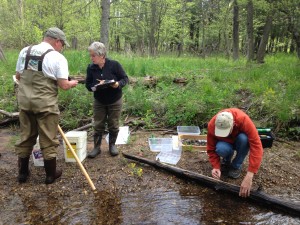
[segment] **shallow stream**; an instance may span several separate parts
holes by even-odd
[[[196,187],[190,189],[183,189],[179,191],[145,190],[138,193],[130,193],[120,196],[108,192],[102,191],[95,194],[86,192],[79,194],[72,195],[72,193],[67,194],[63,197],[53,197],[51,191],[42,193],[34,192],[26,197],[22,197],[21,193],[3,196],[0,202],[2,209],[0,213],[0,224],[160,224],[162,225],[175,224],[270,224],[286,225],[300,224],[300,219],[269,210],[238,199],[232,199],[230,195],[220,194],[207,189]]]
[[[96,184],[97,193],[91,192],[85,181],[79,180],[82,176],[79,172],[75,173],[79,168],[63,163],[64,169],[64,178],[51,185],[43,185],[44,173],[43,168],[32,168],[32,175],[28,183],[20,185],[16,182],[16,164],[11,162],[16,158],[14,154],[6,149],[16,140],[9,140],[15,134],[0,132],[0,148],[2,155],[0,159],[0,225],[23,224],[99,224],[107,225],[128,224],[158,225],[185,224],[257,224],[300,225],[300,217],[294,217],[258,205],[227,194],[218,193],[204,187],[167,176],[162,176],[160,171],[153,170],[150,177],[145,176],[142,180],[146,182],[141,188],[131,188],[131,186],[144,184],[141,182],[133,182],[136,178],[121,175],[122,182],[117,182],[116,178],[106,179],[100,179],[103,173],[110,174],[99,166],[88,168],[94,178],[99,178]],[[293,199],[289,196],[276,196],[284,199],[295,200],[299,204],[300,195]],[[117,166],[108,161],[104,167],[110,169]],[[149,187],[147,180],[151,179],[155,181],[155,186]],[[115,191],[110,184],[115,182],[119,189]],[[101,163],[103,164],[107,158],[103,157]],[[79,174],[77,179],[73,174]],[[112,160],[109,155],[107,159]]]

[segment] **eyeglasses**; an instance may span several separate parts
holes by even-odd
[[[59,39],[59,40],[61,43],[64,48],[65,46],[65,42],[64,41]]]

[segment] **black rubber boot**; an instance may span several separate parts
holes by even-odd
[[[119,153],[118,149],[117,149],[115,144],[117,137],[117,135],[113,134],[110,133],[109,136],[109,151],[112,156],[117,156]]]
[[[45,184],[50,184],[52,183],[58,178],[62,175],[62,171],[56,169],[56,158],[53,158],[49,160],[44,160],[44,166],[46,174]]]
[[[94,149],[88,154],[88,158],[94,158],[99,154],[101,153],[101,148],[100,148],[102,140],[102,135],[98,134],[95,134],[94,137]]]
[[[236,168],[231,167],[228,173],[228,177],[231,178],[236,179],[240,177],[242,169],[240,168],[236,169]]]
[[[29,157],[23,158],[18,157],[18,166],[19,170],[18,181],[20,183],[24,183],[26,182],[29,175],[29,171],[28,167],[29,161]]]
[[[230,169],[230,166],[231,162],[230,161],[226,161],[223,159],[221,163],[221,174],[226,177],[228,176],[228,173]]]

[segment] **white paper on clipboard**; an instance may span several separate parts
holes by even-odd
[[[115,145],[116,143],[116,145],[127,144],[128,140],[130,135],[129,126],[122,126],[124,127],[119,127],[119,132],[117,138]],[[109,134],[108,134],[105,139],[108,144],[109,142]]]

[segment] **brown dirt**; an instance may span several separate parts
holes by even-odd
[[[263,161],[259,171],[255,176],[253,182],[253,188],[255,189],[259,188],[269,194],[289,197],[300,200],[300,166],[299,162],[300,158],[300,142],[285,141],[281,140],[282,142],[274,141],[272,148],[268,148],[264,149]],[[184,151],[180,160],[176,166],[188,170],[202,174],[207,176],[211,176],[211,166],[208,160],[208,157],[206,153],[201,152],[194,150],[196,151]],[[149,152],[148,147],[147,138],[153,135],[159,137],[163,136],[158,133],[138,133],[134,134],[132,139],[134,139],[129,145],[122,147],[123,151],[128,153],[155,160],[155,153]],[[227,178],[222,178],[224,181],[238,185],[240,185],[247,171],[248,161],[248,157],[243,167],[243,173],[241,177],[235,180]]]
[[[264,155],[262,164],[258,174],[254,177],[253,188],[261,187],[268,194],[291,196],[300,198],[299,176],[300,166],[299,162],[300,158],[299,152],[300,146],[300,142],[275,141],[272,148],[264,149]],[[139,165],[137,162],[133,168],[135,162],[128,161],[120,155],[116,157],[111,157],[108,152],[105,140],[103,140],[102,150],[102,154],[94,159],[86,159],[83,163],[92,179],[97,185],[106,186],[115,189],[126,184],[130,184],[129,191],[135,188],[141,184],[141,180],[149,180],[146,187],[150,188],[154,185],[155,187],[159,186],[160,181],[165,182],[166,173],[157,170],[146,165]],[[16,157],[13,151],[13,145],[17,138],[15,137],[16,131],[7,129],[1,130],[0,134],[1,172],[2,178],[7,181],[11,180],[15,181],[16,175]],[[120,146],[119,149],[124,152],[154,160],[157,153],[154,153],[149,150],[147,139],[151,136],[162,137],[163,135],[158,132],[137,132],[132,134],[129,144]],[[177,166],[181,168],[189,170],[205,175],[210,176],[211,168],[206,153],[195,151],[184,151],[180,160]],[[66,184],[69,180],[76,183],[80,186],[86,186],[84,181],[82,185],[76,182],[77,178],[82,176],[75,163],[64,163],[63,149],[61,144],[58,159],[58,165],[64,169],[63,180],[58,182]],[[31,163],[32,176],[29,178],[35,183],[43,183],[44,171],[39,167],[34,167]],[[244,177],[242,175],[240,179],[234,180],[226,178],[221,178],[225,181],[239,185]],[[90,134],[88,145],[88,149],[92,149],[92,138]],[[248,159],[243,167],[243,175],[245,175],[248,163]],[[10,171],[8,174],[3,174],[4,170]],[[138,168],[142,168],[142,172],[138,173]]]
[[[22,201],[26,203],[29,208],[32,204],[27,202],[37,196],[47,196],[48,201],[58,203],[52,207],[58,207],[57,211],[65,208],[58,204],[60,199],[72,198],[72,195],[77,194],[79,201],[85,196],[91,196],[90,188],[80,171],[76,163],[65,163],[63,153],[62,145],[60,145],[58,160],[58,166],[63,169],[63,175],[58,181],[51,185],[44,185],[45,174],[43,167],[34,167],[32,162],[30,165],[31,174],[27,183],[19,185],[16,181],[17,177],[17,172],[16,161],[17,157],[13,151],[13,145],[16,140],[17,131],[10,129],[0,129],[0,151],[1,155],[0,160],[0,207],[6,207],[9,196],[13,196],[20,195]],[[193,187],[196,185],[187,181],[177,178],[169,173],[157,170],[150,166],[144,165],[125,159],[121,154],[116,157],[110,157],[107,145],[103,139],[102,153],[94,159],[88,159],[84,160],[83,164],[87,170],[98,191],[94,202],[102,200],[98,203],[103,205],[104,200],[113,207],[117,206],[121,203],[116,201],[121,201],[112,197],[120,194],[145,190],[158,189],[164,191],[172,189],[177,191],[181,188]],[[299,154],[300,142],[281,142],[275,141],[272,148],[264,150],[263,162],[258,174],[254,178],[253,188],[255,189],[261,186],[266,193],[278,196],[298,202],[300,202],[299,176],[300,166],[299,162],[300,158]],[[136,132],[131,135],[129,144],[120,146],[119,149],[124,152],[153,160],[155,160],[155,154],[149,150],[147,139],[151,136],[162,137],[163,135],[159,132]],[[200,153],[196,151],[184,151],[182,155],[181,159],[177,165],[178,167],[209,176],[211,172],[211,168],[206,153]],[[108,216],[112,217],[106,219],[116,225],[122,218],[115,218],[110,214],[106,215],[104,210],[102,217]],[[22,221],[33,222],[37,219],[36,215],[28,215],[18,220]],[[235,180],[225,178],[222,180],[239,185],[243,178]],[[92,149],[92,138],[90,134],[88,141],[88,149]],[[246,173],[247,161],[243,168],[243,175]],[[43,221],[46,221],[48,217],[42,216]],[[102,193],[111,193],[109,195]]]

